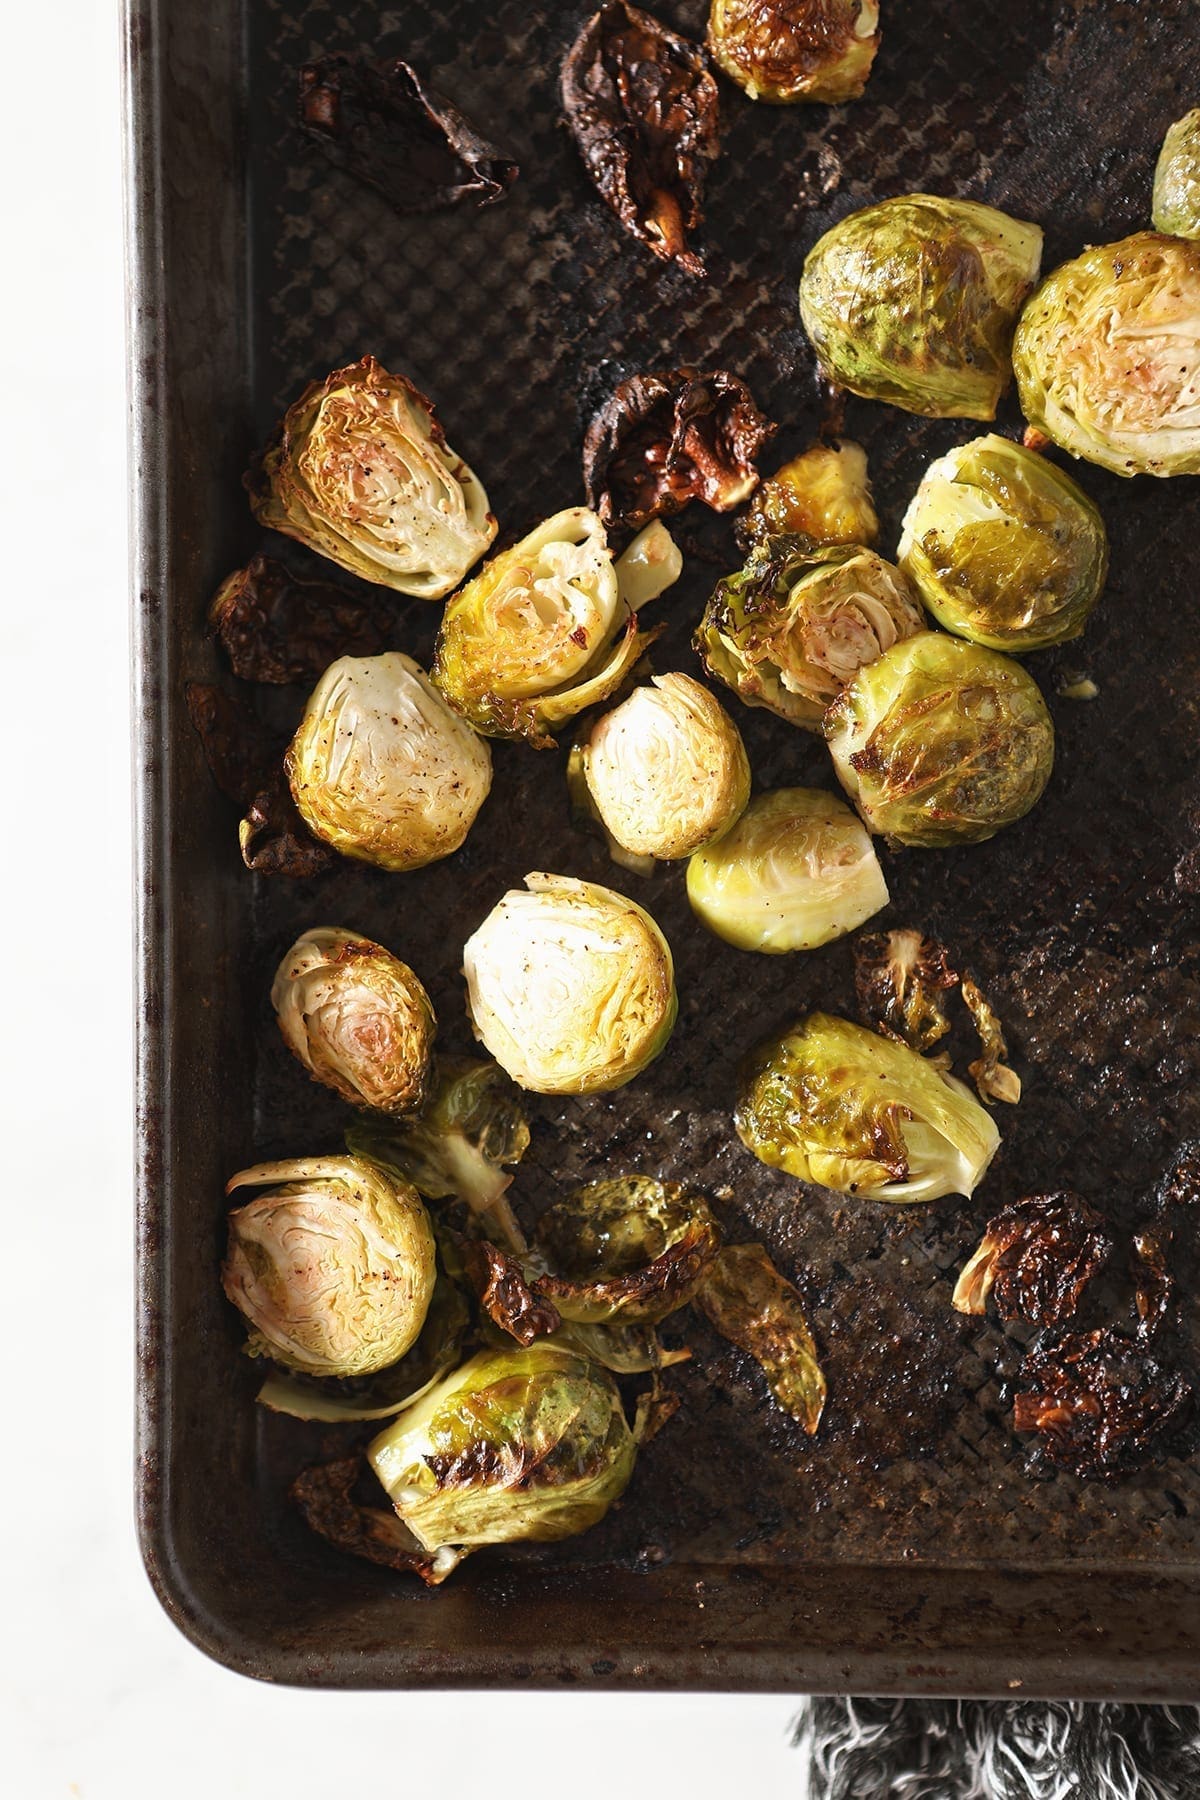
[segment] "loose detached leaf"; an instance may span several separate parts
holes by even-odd
[[[333,852],[309,833],[291,796],[279,758],[279,752],[248,703],[213,684],[189,682],[184,692],[191,721],[201,741],[210,772],[221,793],[246,811],[238,830],[243,860],[254,872],[304,878],[323,872],[337,860]]]
[[[370,656],[384,648],[384,634],[368,607],[329,582],[297,577],[279,560],[256,554],[247,565],[225,578],[210,606],[209,623],[236,676],[242,679],[280,685],[317,679],[331,663],[343,655]]]
[[[441,1584],[468,1552],[440,1549],[433,1553],[423,1550],[395,1513],[361,1504],[353,1497],[353,1488],[365,1469],[365,1457],[357,1453],[328,1463],[305,1468],[292,1483],[289,1495],[310,1528],[337,1549],[398,1571],[414,1573],[430,1587]]]
[[[705,1273],[694,1302],[721,1334],[760,1363],[777,1403],[811,1435],[817,1432],[827,1394],[827,1384],[818,1359],[816,1346],[796,1290],[778,1271],[764,1248],[758,1244],[728,1246],[719,1252]]]
[[[1077,1194],[1065,1191],[1027,1197],[1004,1209],[988,1221],[982,1241],[958,1277],[952,1303],[957,1311],[982,1316],[993,1293],[998,1314],[1004,1321],[1020,1318],[1045,1326],[1057,1324],[1075,1313],[1087,1283],[1108,1261],[1114,1245],[1101,1215]]]
[[[950,1030],[950,1024],[939,995],[958,986],[959,976],[950,964],[946,946],[912,928],[861,936],[854,945],[856,999],[862,1021],[894,1040],[924,1054]]]
[[[508,1335],[525,1346],[556,1331],[561,1323],[560,1315],[552,1303],[535,1292],[518,1257],[489,1241],[462,1237],[457,1241],[464,1272],[485,1314]]]
[[[1193,1404],[1193,1387],[1184,1375],[1161,1364],[1136,1341],[1112,1327],[1067,1335],[1056,1343],[1028,1354],[1021,1366],[1012,1419],[1016,1432],[1038,1434],[1033,1460],[1086,1477],[1114,1480],[1145,1462],[1171,1431],[1183,1423]]]

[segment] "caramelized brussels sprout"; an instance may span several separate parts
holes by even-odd
[[[879,535],[879,522],[871,497],[866,454],[858,444],[845,440],[833,445],[816,445],[785,463],[756,489],[736,534],[745,550],[779,537],[798,536],[810,539],[814,545],[874,545]]]
[[[887,200],[850,215],[828,231],[808,254],[800,287],[801,318],[826,378],[851,392],[929,416],[991,420],[1011,377],[1011,340],[1020,308],[1037,280],[1043,236],[1039,228],[977,203],[917,194]]]
[[[432,679],[449,701],[477,730],[494,737],[525,738],[539,748],[554,746],[552,732],[579,712],[612,696],[657,633],[642,633],[623,596],[604,528],[596,514],[579,506],[554,515],[515,546],[492,559],[448,604],[440,627]],[[666,586],[672,578],[670,559],[660,554],[654,563]]]
[[[795,1288],[779,1273],[761,1244],[744,1244],[722,1248],[706,1272],[695,1300],[698,1307],[722,1335],[753,1357],[761,1365],[776,1402],[812,1436],[817,1431],[827,1395],[827,1386],[804,1310]]]
[[[367,1457],[402,1521],[425,1551],[460,1550],[499,1542],[556,1540],[574,1535],[597,1523],[628,1485],[638,1448],[611,1375],[586,1359],[541,1343],[480,1352],[372,1440]]]
[[[692,857],[687,870],[687,894],[694,913],[719,937],[741,949],[773,954],[812,949],[852,931],[889,902],[884,875],[865,828],[844,802],[821,790],[797,788],[757,795],[730,832]]]
[[[258,467],[246,478],[258,523],[292,537],[356,575],[409,595],[436,601],[450,592],[493,541],[497,528],[485,490],[471,469],[450,449],[430,401],[405,377],[390,374],[370,355],[309,386],[287,412]]]
[[[703,1198],[681,1185],[636,1175],[592,1181],[549,1209],[540,1219],[535,1237],[535,1254],[544,1267],[533,1282],[538,1293],[549,1297],[565,1321],[582,1324],[654,1324],[690,1302],[722,1239],[720,1228]]]
[[[600,820],[617,844],[633,855],[667,860],[680,859],[721,836],[741,816],[750,794],[750,769],[740,734],[726,712],[706,689],[686,675],[672,672],[635,689],[619,706],[596,722],[579,752],[580,768]]]
[[[473,1029],[492,1055],[520,1086],[536,1092],[580,1094],[617,1088],[635,1077],[665,1048],[678,1011],[672,960],[668,944],[650,915],[634,902],[602,886],[536,872],[526,877],[526,890],[509,891],[464,946],[464,970]]]
[[[1154,175],[1152,218],[1156,231],[1192,241],[1200,241],[1200,108],[1196,108],[1174,123],[1166,133]]]
[[[707,41],[718,66],[753,99],[782,104],[802,101],[835,105],[862,95],[880,42],[878,0],[712,0]]]
[[[947,629],[975,643],[1020,654],[1078,637],[1103,587],[1108,563],[1107,535],[1099,511],[1073,480],[1041,455],[991,433],[949,452],[929,466],[905,517],[897,559],[932,613]]]
[[[491,786],[491,757],[487,746],[447,705],[423,671],[405,654],[390,652],[370,659],[343,658],[331,665],[313,691],[284,762],[297,809],[312,832],[346,856],[396,871],[417,869],[460,848]]]
[[[431,1302],[436,1277],[434,1241],[426,1212],[415,1190],[401,1178],[364,1159],[350,1156],[305,1158],[261,1164],[238,1173],[227,1184],[228,1195],[259,1188],[267,1190],[230,1214],[228,1254],[221,1273],[225,1293],[252,1326],[247,1352],[267,1356],[287,1368],[324,1376],[364,1376],[398,1361],[417,1342]]]
[[[998,1315],[1007,1322],[1018,1318],[1043,1326],[1057,1325],[1074,1314],[1089,1280],[1107,1263],[1114,1245],[1101,1215],[1077,1194],[1068,1191],[1030,1196],[1008,1206],[988,1221],[981,1243],[959,1275],[951,1301],[956,1311],[982,1316],[993,1293]]]
[[[1037,685],[1018,663],[991,650],[932,631],[906,639],[860,670],[826,714],[825,733],[839,779],[870,829],[903,844],[931,847],[982,841],[1026,814],[1041,796],[1053,766],[1054,730]]]
[[[386,1112],[407,1112],[421,1106],[437,1022],[424,985],[410,968],[377,943],[342,928],[321,926],[303,934],[279,964],[270,996],[286,1045],[315,1079],[332,1088],[353,1105],[371,1107]]]
[[[926,621],[906,576],[871,550],[858,546],[813,547],[806,538],[783,538],[753,549],[742,571],[724,578],[714,590],[693,641],[710,674],[728,684],[748,705],[764,707],[792,723],[818,731],[826,709],[859,670],[897,642],[923,630]]]
[[[1193,1406],[1194,1389],[1185,1375],[1162,1364],[1135,1341],[1111,1326],[1087,1332],[1067,1334],[1056,1343],[1029,1351],[1022,1364],[1012,1412],[1015,1431],[1038,1434],[1032,1460],[1085,1477],[1113,1480],[1142,1465],[1185,1420]]]
[[[984,1174],[1001,1140],[994,1122],[963,1085],[904,1046],[829,1014],[814,1013],[780,1036],[764,1043],[748,1058],[741,1077],[735,1122],[740,1138],[761,1161],[804,1180],[839,1191],[897,1203],[928,1202],[948,1194],[970,1195]]]
[[[1031,426],[1069,453],[1128,477],[1140,473],[1164,477],[1200,473],[1200,243],[1143,231],[1110,245],[1094,247],[1052,272],[1022,312],[1012,349],[1022,409]]]

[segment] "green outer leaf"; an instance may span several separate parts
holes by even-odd
[[[1200,241],[1200,108],[1195,108],[1173,124],[1165,135],[1154,175],[1152,217],[1155,230],[1193,241]]]
[[[721,1334],[754,1358],[762,1368],[777,1403],[811,1435],[817,1432],[827,1396],[827,1386],[815,1342],[796,1289],[781,1275],[760,1243],[724,1247],[708,1268],[695,1299],[697,1307]]]

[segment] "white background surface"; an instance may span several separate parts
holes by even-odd
[[[179,1636],[160,1611],[141,1570],[132,1525],[132,1305],[130,848],[118,22],[112,0],[4,8],[6,80],[0,127],[4,230],[0,266],[0,496],[4,693],[0,786],[4,806],[2,1044],[5,1161],[0,1340],[3,1346],[6,1468],[0,1482],[3,1644],[0,1650],[0,1795],[9,1800],[330,1800],[352,1793],[380,1800],[450,1791],[507,1800],[535,1784],[570,1800],[672,1795],[801,1800],[802,1766],[786,1744],[792,1699],[543,1695],[343,1695],[267,1689],[215,1667]]]

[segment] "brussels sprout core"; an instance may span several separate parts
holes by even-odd
[[[1052,462],[1008,439],[989,434],[950,452],[930,465],[906,514],[897,559],[939,621],[956,634],[991,648],[1021,652],[1043,648],[1078,636],[1102,589],[1107,571],[1107,539],[1101,515],[1083,491]]]
[[[861,96],[880,43],[878,0],[713,0],[708,30],[708,44],[720,68],[744,89],[751,99],[783,104],[801,101],[835,104]]]
[[[984,1174],[1001,1140],[994,1122],[963,1086],[903,1045],[836,1017],[815,1012],[784,1035],[763,1044],[746,1060],[734,1123],[743,1142],[761,1161],[804,1180],[839,1191],[899,1203],[930,1201],[948,1194],[970,1195]]]
[[[672,960],[667,942],[649,914],[632,901],[604,887],[539,872],[526,877],[526,891],[511,890],[485,919],[463,949],[472,1027],[487,1049],[516,1082],[529,1090],[551,1093],[584,1093],[617,1088],[641,1072],[666,1046],[677,1012]]]
[[[230,1214],[228,1254],[221,1273],[224,1291],[253,1327],[247,1348],[294,1370],[321,1376],[361,1376],[394,1364],[415,1344],[428,1310],[436,1279],[434,1242],[427,1216],[415,1189],[398,1176],[358,1157],[327,1157],[265,1163],[240,1172],[226,1185],[228,1194],[259,1187],[268,1190]]]
[[[825,234],[808,255],[800,287],[800,315],[825,376],[851,392],[927,416],[991,419],[1011,377],[1011,341],[1018,314],[1038,275],[1043,237],[1039,229],[979,203],[915,194],[888,200],[849,215]]]
[[[633,855],[669,860],[685,857],[728,830],[747,804],[750,788],[750,769],[740,734],[719,703],[696,680],[675,673],[656,677],[595,724],[581,753],[583,775],[600,819],[617,844]]]
[[[864,826],[844,803],[823,791],[797,788],[757,795],[730,832],[692,857],[687,870],[687,891],[693,911],[718,936],[740,948],[774,954],[814,948],[852,931],[888,903],[889,895],[881,868]]]
[[[1192,110],[1169,128],[1164,139],[1154,178],[1152,219],[1157,231],[1193,241],[1200,241],[1200,108]]]
[[[898,644],[858,673],[826,715],[825,732],[838,776],[869,828],[903,844],[931,847],[981,841],[1026,814],[1041,796],[1054,762],[1053,726],[1036,684],[1018,663],[995,652],[939,633],[923,633]]]
[[[1200,473],[1200,243],[1143,231],[1111,245],[1091,248],[1051,273],[1022,313],[1012,350],[1021,404],[1029,423],[1066,451],[1127,477],[1140,473],[1163,476]]]
[[[323,927],[305,932],[279,965],[270,995],[286,1044],[313,1076],[354,1105],[405,1113],[421,1105],[437,1023],[427,992],[413,971],[379,944],[338,927]]]
[[[344,658],[332,664],[314,690],[284,762],[298,810],[313,833],[345,855],[393,870],[416,869],[452,853],[461,845],[491,786],[491,758],[487,745],[449,709],[424,672],[407,655],[395,652],[365,659]]]

